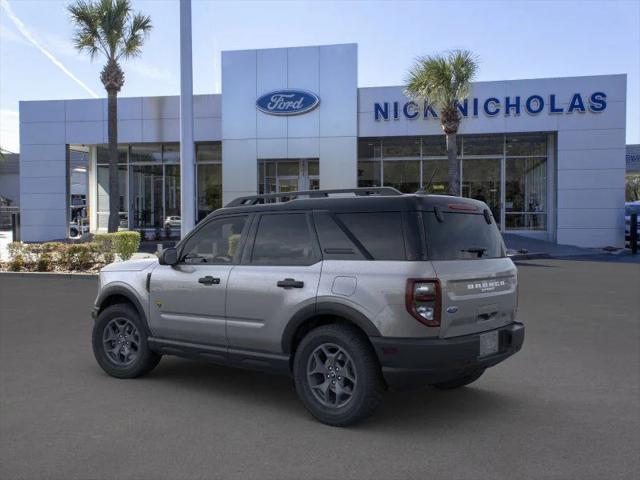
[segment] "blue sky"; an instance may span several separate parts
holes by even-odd
[[[481,58],[478,80],[491,80],[624,73],[628,74],[627,143],[640,143],[640,1],[503,1],[423,2],[403,1],[281,2],[217,1],[193,0],[194,93],[220,92],[220,50],[227,50],[355,42],[359,44],[359,86],[401,85],[407,69],[416,56],[457,48],[470,48]],[[0,145],[15,152],[18,148],[18,100],[29,100],[91,97],[90,92],[105,95],[99,79],[102,61],[93,62],[74,51],[70,42],[72,29],[64,8],[70,1],[46,0],[0,0],[0,19]],[[178,0],[133,0],[134,8],[152,16],[154,28],[141,58],[125,64],[126,80],[122,96],[179,94]],[[47,57],[32,41],[50,53]],[[16,26],[16,20],[22,23],[22,30]]]

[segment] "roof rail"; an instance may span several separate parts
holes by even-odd
[[[282,198],[292,199],[292,197],[315,198],[326,198],[333,194],[344,194],[351,193],[357,196],[394,196],[401,195],[403,193],[392,187],[366,187],[362,188],[319,190],[285,192],[257,195],[239,197],[228,203],[225,207],[249,206],[254,205],[267,203],[268,200],[276,200]]]

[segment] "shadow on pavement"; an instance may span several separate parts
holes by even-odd
[[[418,390],[396,391],[385,392],[380,406],[371,418],[351,428],[379,431],[391,429],[395,432],[425,431],[426,425],[433,432],[450,428],[452,420],[458,423],[477,420],[521,410],[525,399],[483,388],[481,379],[474,385],[450,391],[442,391],[427,387]],[[198,396],[209,395],[249,407],[252,412],[259,412],[260,408],[283,411],[286,415],[307,419],[313,424],[324,427],[312,418],[298,398],[292,380],[288,377],[222,366],[200,361],[174,358],[164,358],[158,367],[144,381],[170,383],[172,387],[182,389]]]

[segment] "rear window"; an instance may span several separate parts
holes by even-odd
[[[375,260],[405,260],[406,256],[402,223],[402,216],[400,212],[374,212],[372,213],[348,213],[335,215],[338,219],[371,256]]]
[[[499,258],[505,256],[502,237],[493,218],[489,225],[486,220],[484,215],[478,214],[443,212],[442,216],[443,222],[439,221],[434,212],[425,212],[423,216],[425,225],[427,246],[430,260],[457,260]]]

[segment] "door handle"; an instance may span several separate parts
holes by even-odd
[[[302,281],[298,281],[294,279],[290,278],[285,279],[277,282],[277,286],[283,288],[303,288],[304,286],[304,282]]]
[[[216,284],[216,285],[220,283],[220,278],[215,278],[211,276],[206,276],[198,279],[198,283],[200,283],[206,285],[211,285]]]

